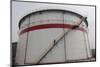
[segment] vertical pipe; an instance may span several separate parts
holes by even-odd
[[[27,37],[25,50],[24,62],[25,65],[26,59],[27,49],[28,45],[28,41],[29,37],[28,39],[29,33],[28,31],[27,33]],[[29,15],[29,19],[28,28],[30,24],[30,17]]]
[[[85,43],[84,44],[86,52],[87,59],[88,57],[89,59],[88,52],[86,40],[85,34],[83,30],[84,41]]]
[[[88,44],[90,55],[92,54],[90,46],[90,43],[88,33],[89,29],[87,29],[87,32],[86,32]],[[91,59],[90,58],[90,60],[91,60]]]
[[[67,58],[66,57],[66,42],[65,35],[64,24],[65,20],[64,22],[64,12],[62,13],[63,15],[62,20],[63,18],[62,22],[63,20],[63,26],[64,38],[64,45],[65,57],[65,63]]]

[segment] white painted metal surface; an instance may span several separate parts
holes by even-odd
[[[27,33],[24,34],[20,36],[19,34],[19,41],[17,46],[16,59],[16,63],[19,64],[24,64],[25,55],[25,51],[27,42]],[[27,18],[22,22],[25,22],[21,25],[25,27],[21,28],[20,31],[28,27],[26,24],[30,23],[28,22],[29,20],[29,18]],[[27,26],[24,26],[25,24]]]
[[[68,28],[48,28],[44,29],[41,29],[35,30],[21,34],[19,37],[19,42],[17,50],[16,63],[20,65],[27,64],[37,64],[39,60],[54,43],[54,39],[55,40],[59,39],[60,36],[69,30],[71,30]],[[88,39],[86,35],[86,32],[79,30],[72,30],[67,34],[69,35],[64,35],[66,36],[62,38],[64,39],[61,39],[54,48],[39,62],[42,63],[50,63],[65,62],[69,61],[76,60],[86,59],[91,57],[90,51],[88,45],[89,45],[87,41],[89,41],[86,39]],[[29,27],[40,25],[47,24],[66,24],[77,25],[81,19],[77,15],[66,12],[63,13],[62,11],[43,11],[45,12],[41,12],[34,14],[33,14],[27,17],[25,21],[24,19],[23,22],[21,25],[20,29],[21,31]],[[83,27],[82,25],[80,26]],[[81,23],[83,24],[85,23]]]

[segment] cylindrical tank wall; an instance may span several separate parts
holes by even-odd
[[[30,15],[25,18],[24,19],[21,24],[20,26],[20,30],[21,34],[19,36],[19,42],[17,50],[16,61],[16,63],[20,65],[21,64],[36,64],[43,55],[47,49],[48,50],[54,42],[54,40],[60,39],[59,38],[60,36],[69,30],[71,31],[66,35],[63,38],[43,59],[40,63],[50,63],[61,62],[65,62],[73,60],[77,60],[86,59],[91,57],[91,54],[89,52],[89,48],[87,47],[88,43],[87,44],[86,35],[84,38],[84,34],[86,34],[86,26],[84,22],[82,23],[78,29],[77,29],[71,30],[71,29],[72,26],[74,25],[78,25],[80,23],[81,19],[81,17],[74,13],[65,11],[54,10],[50,11],[49,10],[47,11],[38,12],[34,14],[32,14]]]

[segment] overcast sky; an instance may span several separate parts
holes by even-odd
[[[32,12],[45,9],[62,9],[72,11],[80,14],[85,17],[89,17],[87,19],[89,24],[89,28],[88,26],[89,32],[89,36],[90,46],[91,48],[95,48],[95,7],[91,6],[92,7],[88,6],[85,6],[71,5],[55,4],[40,3],[26,2],[19,2],[13,1],[12,4],[12,42],[14,42],[18,41],[18,35],[19,31],[18,24],[21,18],[26,15]]]

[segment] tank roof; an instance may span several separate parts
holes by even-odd
[[[26,15],[22,18],[21,19],[19,22],[19,30],[23,20],[28,17],[34,14],[43,12],[50,11],[59,11],[71,13],[79,17],[80,18],[84,17],[83,16],[79,14],[68,10],[58,9],[44,9],[46,10],[41,10],[30,13]],[[88,25],[88,23],[86,19],[84,21],[86,25],[87,27]]]

